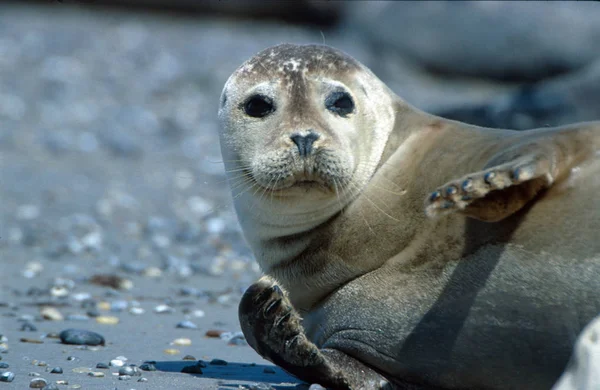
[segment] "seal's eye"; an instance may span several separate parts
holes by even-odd
[[[326,98],[325,103],[326,108],[330,111],[344,117],[353,112],[355,106],[351,96],[346,92],[333,92]]]
[[[244,109],[246,114],[252,117],[258,118],[262,118],[272,113],[275,109],[271,99],[265,96],[261,95],[253,95],[245,102]]]

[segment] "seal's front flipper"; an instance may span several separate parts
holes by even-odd
[[[473,218],[490,222],[494,222],[502,219],[517,211],[538,194],[541,190],[550,186],[554,180],[552,173],[552,163],[544,154],[521,157],[507,163],[501,164],[482,171],[470,174],[446,184],[432,193],[426,201],[426,214],[431,217],[441,216],[449,212],[459,211]]]
[[[317,383],[330,389],[358,389],[371,390],[392,388],[385,378],[353,358],[339,351],[328,349],[319,350],[316,345],[307,339],[298,314],[292,306],[282,290],[271,278],[264,277],[248,288],[241,300],[239,308],[239,317],[242,330],[249,344],[262,356],[300,379],[309,383]]]

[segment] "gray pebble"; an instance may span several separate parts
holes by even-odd
[[[139,377],[138,382],[147,382],[148,380],[147,378],[143,377],[141,378],[140,379]]]
[[[0,369],[5,369],[9,368],[9,364],[4,362],[0,362]]]
[[[48,384],[46,380],[42,378],[35,378],[31,380],[29,386],[31,388],[42,388],[46,386]]]
[[[129,380],[133,377],[129,375],[121,375],[117,378],[120,380]]]
[[[87,321],[91,318],[87,315],[83,314],[71,314],[67,315],[66,319],[70,321],[78,321],[82,322]]]
[[[224,366],[228,364],[228,362],[224,360],[220,359],[212,359],[209,364],[211,365],[215,365]]]
[[[68,329],[61,332],[60,335],[61,342],[65,344],[84,345],[104,345],[105,343],[104,337],[97,333],[85,330],[79,329]]]
[[[21,331],[37,331],[37,327],[35,325],[28,321],[27,321],[23,323],[21,327]]]
[[[57,374],[61,374],[63,373],[63,369],[60,367],[57,367],[53,368],[50,372],[50,373]]]
[[[109,367],[109,365],[105,363],[97,363],[96,368],[99,369],[108,369]]]
[[[179,322],[176,326],[177,328],[192,329],[197,329],[198,327],[196,324],[188,320],[186,320]]]
[[[42,390],[58,390],[60,389],[57,384],[53,383],[51,383],[42,388]]]
[[[156,366],[155,368],[154,364],[148,363],[142,363],[139,368],[142,370],[147,371],[156,371]]]
[[[126,375],[131,376],[141,376],[141,372],[138,368],[138,367],[130,365],[131,366],[125,366],[121,368],[120,368],[118,372],[120,376]]]
[[[16,375],[12,372],[5,372],[0,375],[0,382],[11,382],[14,380],[15,376]]]

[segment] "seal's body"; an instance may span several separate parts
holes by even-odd
[[[222,153],[231,179],[236,210],[246,238],[266,276],[248,289],[240,305],[240,324],[250,344],[257,352],[300,378],[336,388],[376,388],[396,386],[455,388],[549,388],[564,370],[579,331],[600,312],[600,123],[521,132],[480,128],[428,115],[406,104],[359,62],[327,46],[281,45],[262,51],[234,72],[223,90],[220,109]]]

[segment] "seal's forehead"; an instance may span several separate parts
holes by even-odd
[[[272,77],[288,77],[292,74],[305,74],[308,72],[323,72],[327,73],[332,72],[341,73],[351,71],[355,71],[361,68],[360,63],[348,55],[340,51],[325,45],[305,45],[284,44],[268,48],[260,52],[240,66],[235,73],[239,76],[252,77],[250,76],[259,77],[263,76]]]

